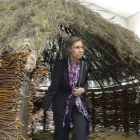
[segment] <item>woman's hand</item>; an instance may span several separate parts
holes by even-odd
[[[79,87],[75,87],[74,90],[73,96],[74,94],[74,96],[78,96],[85,92],[85,89],[81,87],[77,88]]]
[[[41,121],[41,119],[44,114],[43,115],[44,110],[42,109],[40,109],[37,113],[33,115],[34,121],[37,121],[37,123],[40,119]]]

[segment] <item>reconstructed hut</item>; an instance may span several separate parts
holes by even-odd
[[[89,90],[88,95],[94,106],[94,112],[91,116],[92,120],[92,129],[98,131],[100,127],[106,127],[112,130],[119,130],[127,132],[132,131],[139,135],[140,135],[139,126],[140,128],[140,107],[138,103],[140,103],[139,96],[140,68],[140,40],[135,33],[125,28],[106,20],[96,12],[92,11],[76,0],[9,0],[0,1],[0,77],[0,97],[9,99],[11,96],[11,87],[7,86],[3,87],[7,82],[2,82],[5,77],[14,81],[15,76],[10,73],[11,69],[17,69],[23,72],[27,78],[21,81],[26,81],[31,85],[33,84],[33,88],[23,91],[22,93],[28,92],[29,95],[26,95],[26,99],[32,95],[30,91],[39,92],[39,89],[33,89],[41,81],[34,82],[34,84],[31,79],[35,76],[43,78],[41,74],[48,75],[48,70],[41,66],[36,65],[44,62],[45,65],[49,67],[51,72],[54,63],[62,58],[61,51],[60,51],[63,44],[68,37],[73,35],[81,37],[84,41],[86,50],[83,59],[90,63],[91,67],[89,75],[89,82],[92,82],[92,86]],[[17,134],[16,129],[15,129],[14,134],[7,132],[12,130],[7,128],[11,123],[7,123],[4,127],[0,127],[0,133],[3,139],[15,137],[19,139],[25,138],[24,134]],[[5,113],[3,110],[3,100],[0,99],[0,110],[1,114]],[[0,126],[3,126],[3,116],[0,114]],[[13,107],[17,109],[20,103],[18,103]],[[6,69],[10,69],[10,72],[4,71]],[[16,89],[22,87],[22,85],[16,87]],[[5,109],[12,109],[9,106]],[[10,118],[5,114],[6,119]],[[40,74],[35,74],[40,71]],[[20,96],[22,94],[15,94]],[[19,65],[16,61],[20,62]],[[16,65],[13,65],[15,61]],[[24,67],[19,67],[24,65]],[[8,89],[8,91],[3,91]],[[18,55],[23,54],[25,55]]]

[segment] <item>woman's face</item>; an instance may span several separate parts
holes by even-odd
[[[70,56],[75,59],[79,59],[82,58],[82,57],[84,53],[84,47],[82,42],[80,41],[76,41],[72,46],[71,51],[71,55]]]

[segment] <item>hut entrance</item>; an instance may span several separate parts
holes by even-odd
[[[0,72],[1,76],[0,81],[0,93],[1,120],[1,124],[5,123],[6,124],[2,127],[1,134],[4,138],[8,138],[27,139],[27,135],[39,138],[40,136],[45,139],[46,137],[50,139],[53,135],[54,128],[51,108],[41,116],[37,113],[39,111],[44,97],[47,92],[47,89],[50,83],[51,73],[54,63],[58,60],[62,59],[62,56],[59,50],[63,44],[62,37],[59,36],[58,41],[60,45],[56,44],[53,40],[48,41],[45,49],[42,56],[36,61],[34,69],[32,54],[28,55],[24,53],[6,52],[2,53],[1,58]],[[113,79],[109,82],[105,84],[102,78],[109,78],[103,73],[104,67],[100,70],[94,66],[95,60],[90,62],[87,56],[91,56],[91,52],[88,48],[83,59],[87,61],[91,64],[91,69],[89,73],[89,89],[87,93],[88,97],[91,101],[94,106],[94,112],[90,115],[91,121],[91,130],[95,132],[99,132],[101,127],[110,129],[111,131],[115,130],[127,132],[133,132],[140,136],[139,127],[139,119],[140,114],[139,99],[139,79],[136,80],[136,74],[132,75],[132,79],[125,81],[120,82],[117,77]],[[99,54],[93,55],[100,61],[97,63],[101,68],[101,63],[103,60],[102,55],[98,53]],[[112,75],[112,69],[105,66],[110,73],[110,79]],[[38,119],[34,120],[34,115],[38,115]],[[127,74],[133,74],[129,69]],[[8,135],[4,133],[8,130]],[[70,126],[72,131],[72,123]],[[107,86],[108,83],[111,86]],[[102,76],[98,74],[102,74]],[[37,135],[33,134],[37,133]]]
[[[58,36],[58,44],[52,39],[47,42],[46,47],[41,57],[39,57],[35,64],[34,60],[35,56],[31,54],[10,52],[6,52],[2,53],[1,58],[0,72],[1,76],[0,81],[0,93],[1,123],[2,127],[1,132],[1,136],[4,138],[8,138],[27,139],[27,135],[28,133],[31,140],[31,136],[40,138],[40,135],[36,136],[35,133],[39,132],[43,138],[51,138],[53,135],[54,128],[51,108],[41,116],[37,113],[39,111],[44,97],[47,93],[47,89],[50,83],[52,69],[55,62],[63,58],[59,50],[63,44],[63,38],[60,36]],[[89,89],[87,93],[88,97],[91,101],[94,106],[94,112],[90,115],[91,121],[91,130],[95,132],[99,132],[101,127],[110,129],[111,131],[115,130],[127,132],[133,132],[140,136],[139,127],[140,112],[139,99],[139,78],[137,78],[137,73],[133,73],[132,70],[138,70],[140,64],[137,64],[138,67],[133,67],[133,63],[130,70],[128,65],[126,70],[126,65],[120,64],[120,62],[113,63],[113,65],[107,63],[105,58],[106,58],[107,53],[109,57],[114,57],[105,51],[102,52],[103,54],[97,51],[93,52],[87,48],[87,50],[83,59],[87,61],[91,64],[91,68],[89,72]],[[122,69],[124,74],[119,74],[128,80],[120,80],[118,79],[123,77],[116,76]],[[38,118],[35,120],[33,115],[38,115]],[[72,131],[72,123],[70,127]],[[102,59],[103,55],[105,60]],[[8,135],[4,132],[7,131]],[[95,59],[89,59],[93,57]]]
[[[34,120],[33,115],[38,113],[44,96],[47,94],[47,87],[50,81],[52,69],[55,62],[62,59],[61,48],[65,41],[71,36],[78,36],[84,41],[85,49],[85,53],[82,59],[86,61],[90,64],[91,68],[89,72],[89,87],[88,96],[94,106],[94,112],[91,114],[92,130],[97,131],[102,127],[106,127],[111,130],[130,131],[140,135],[139,129],[140,125],[139,118],[140,106],[134,102],[139,103],[140,61],[140,40],[134,33],[118,25],[114,24],[103,18],[96,12],[92,11],[80,3],[76,0],[50,0],[46,2],[46,0],[24,0],[26,1],[18,0],[6,1],[0,1],[0,84],[0,133],[1,139],[27,139],[27,132],[30,134],[38,130],[42,132],[53,131],[52,112],[44,112],[44,116],[39,120]]]

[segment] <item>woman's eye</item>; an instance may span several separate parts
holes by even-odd
[[[75,47],[75,49],[79,49],[79,47]]]
[[[75,49],[78,49],[76,50],[80,49],[84,49],[84,47],[77,47],[79,46],[75,47]]]

